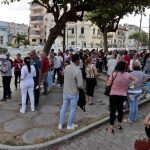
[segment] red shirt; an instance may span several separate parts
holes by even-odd
[[[14,69],[16,71],[21,71],[21,69],[23,65],[23,60],[21,59],[15,59],[13,63]]]
[[[41,61],[42,65],[42,73],[44,73],[48,72],[49,68],[49,61],[47,57],[43,57]]]
[[[130,59],[129,55],[124,55],[124,61],[127,63],[126,68],[128,70],[130,63]]]

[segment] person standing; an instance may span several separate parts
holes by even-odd
[[[32,51],[30,54],[31,64],[35,67],[36,71],[36,76],[34,78],[34,95],[35,103],[35,107],[37,107],[39,103],[40,92],[41,78],[42,71],[41,70],[42,67],[41,62],[37,56],[35,51]]]
[[[14,61],[13,64],[14,68],[15,82],[15,87],[17,91],[17,86],[18,80],[19,78],[19,83],[20,83],[21,69],[23,65],[23,60],[21,58],[21,53],[20,55],[18,52],[17,57]]]
[[[34,66],[32,65],[31,64],[29,56],[28,58],[27,56],[24,60],[24,64],[26,64],[22,67],[21,72],[21,79],[20,86],[21,90],[22,102],[22,106],[20,110],[20,112],[24,114],[26,110],[26,104],[27,92],[28,94],[30,99],[31,107],[31,111],[35,111],[34,98],[34,82],[33,78],[36,76],[36,71]]]
[[[9,100],[11,97],[11,92],[10,85],[12,73],[11,66],[11,62],[8,60],[6,55],[3,55],[3,58],[2,58],[0,70],[2,78],[3,90],[3,97],[2,101],[6,101],[8,97]]]
[[[107,65],[108,69],[107,72],[107,81],[114,70],[116,66],[117,62],[117,60],[115,58],[114,54],[112,54],[110,59],[108,61]]]
[[[143,65],[143,69],[145,73],[150,75],[150,53],[147,53],[144,58]]]
[[[80,57],[78,54],[74,54],[72,57],[72,63],[65,68],[64,73],[64,81],[63,98],[63,104],[60,113],[60,117],[59,124],[58,128],[61,129],[63,128],[65,116],[68,106],[70,106],[70,112],[68,120],[67,129],[74,129],[78,126],[73,123],[74,121],[75,114],[78,101],[79,97],[79,89],[82,89],[83,87],[83,80],[81,70],[79,69]]]
[[[55,76],[57,72],[57,80],[61,86],[62,83],[61,82],[61,76],[60,72],[61,74],[61,69],[63,62],[63,57],[61,56],[61,52],[58,52],[58,55],[55,55],[54,60],[54,72],[53,81],[55,84]]]
[[[11,64],[11,71],[10,69],[11,74],[9,76],[8,85],[8,89],[10,90],[7,90],[11,92],[9,93],[12,93],[10,85],[11,84],[12,74],[13,62],[10,58],[10,53],[8,52],[4,55],[6,55],[7,59]],[[10,92],[7,93],[8,97],[6,98],[11,99],[11,96],[8,95],[12,95],[8,93]]]
[[[140,81],[138,82],[134,85],[135,86],[130,88],[129,86],[128,95],[128,99],[130,108],[129,110],[129,114],[127,122],[130,123],[135,122],[133,121],[137,121],[138,111],[138,106],[140,98],[142,91],[142,86],[143,82],[147,80],[148,79],[148,75],[144,74],[141,70],[140,72],[141,66],[141,65],[139,61],[134,61],[132,65],[133,70],[130,74],[135,77]]]
[[[126,71],[126,62],[124,61],[119,61],[116,66],[114,71],[107,82],[107,86],[110,86],[112,84],[110,94],[110,100],[109,98],[110,104],[110,124],[108,128],[107,129],[108,132],[113,133],[114,133],[114,126],[116,111],[118,112],[118,123],[115,127],[120,130],[122,129],[122,125],[123,113],[123,104],[124,102],[127,98],[127,93],[128,85],[129,81],[131,81],[130,85],[133,85],[137,83],[138,81],[138,79],[134,77]],[[111,83],[113,82],[113,84]]]
[[[124,60],[126,63],[126,71],[128,71],[130,63],[130,55],[129,57],[128,53],[126,49],[124,52]]]
[[[91,58],[87,58],[86,61],[86,65],[85,69],[86,75],[86,88],[87,88],[86,92],[88,100],[89,105],[92,105],[93,103],[94,90],[96,85],[96,78],[98,74],[97,75],[97,70],[95,65],[93,63],[92,65],[92,60]]]
[[[44,86],[44,93],[42,94],[47,95],[47,91],[48,85],[47,80],[49,68],[49,58],[48,60],[47,56],[45,52],[42,52],[40,55],[41,59],[42,69],[41,67],[42,71],[41,82]]]

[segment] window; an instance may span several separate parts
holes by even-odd
[[[36,42],[36,39],[32,39],[32,42]]]
[[[93,30],[93,36],[95,33],[95,27]]]
[[[0,36],[0,44],[3,44],[4,40],[3,42],[3,36]]]
[[[44,40],[40,39],[40,43],[42,43],[42,41]]]
[[[33,16],[35,17],[31,17],[31,21],[42,21],[43,20],[43,16]]]
[[[72,40],[71,45],[75,45],[75,42],[73,41]]]
[[[74,34],[74,28],[72,28],[72,34]]]
[[[84,27],[81,27],[81,34],[84,34]]]
[[[97,34],[100,35],[100,30],[99,28]]]

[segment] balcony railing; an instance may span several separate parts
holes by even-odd
[[[31,12],[30,17],[40,16],[44,16],[44,13],[39,13],[41,12],[37,13],[32,13]]]
[[[37,20],[31,21],[30,19],[30,24],[43,24],[43,21],[41,20]]]

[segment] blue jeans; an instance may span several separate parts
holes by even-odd
[[[127,118],[131,121],[136,121],[137,120],[138,110],[138,105],[140,98],[141,93],[137,93],[131,94],[133,93],[128,93],[128,99],[130,108],[129,113],[129,118]]]
[[[59,124],[63,125],[64,123],[65,115],[68,107],[70,104],[70,112],[68,120],[68,122],[67,126],[72,126],[75,116],[75,114],[76,110],[79,97],[79,96],[64,95],[63,96],[63,103],[60,113],[60,119]]]
[[[48,87],[50,87],[50,89],[53,85],[53,75],[54,71],[48,71],[48,78],[47,76]]]

